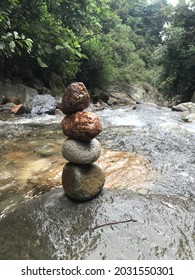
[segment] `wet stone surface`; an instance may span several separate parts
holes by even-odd
[[[93,259],[186,259],[194,259],[194,241],[195,237],[194,228],[194,215],[195,207],[194,201],[183,200],[175,197],[137,195],[131,192],[124,190],[105,190],[100,195],[91,201],[83,203],[73,202],[67,198],[62,190],[54,190],[18,208],[15,213],[11,213],[1,221],[0,228],[0,259]],[[129,222],[109,225],[113,222],[121,222],[129,219],[133,219],[137,222]]]
[[[65,160],[61,155],[61,148],[64,141],[64,137],[60,125],[63,116],[45,116],[30,118],[18,118],[0,121],[0,152],[1,162],[0,185],[0,259],[194,259],[195,245],[195,153],[195,122],[187,123],[182,120],[182,113],[150,105],[140,104],[135,111],[130,108],[106,109],[97,113],[104,127],[102,133],[97,136],[102,146],[101,157],[96,161],[105,174],[106,179],[103,191],[90,201],[79,203],[71,200],[65,196],[61,180],[61,176]],[[113,224],[113,222],[127,221],[131,218],[138,221]]]

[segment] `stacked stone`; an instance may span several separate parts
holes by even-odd
[[[84,84],[80,82],[75,82],[68,86],[62,98],[61,108],[62,112],[66,115],[61,122],[63,133],[69,138],[64,141],[62,148],[62,156],[69,162],[64,166],[62,176],[62,184],[66,195],[72,199],[83,201],[91,199],[95,196],[102,190],[105,180],[104,174],[99,166],[93,163],[99,158],[101,151],[101,146],[99,141],[95,137],[103,130],[99,119],[96,114],[82,110],[86,109],[89,106],[90,98],[89,94]]]

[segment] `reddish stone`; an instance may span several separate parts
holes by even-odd
[[[90,98],[89,94],[86,87],[85,86],[82,82],[77,82],[70,84],[66,89],[66,90],[62,98],[61,109],[64,114],[70,114],[74,113],[78,111],[82,111],[89,106]]]
[[[79,140],[89,141],[94,138],[102,131],[102,127],[99,119],[95,113],[89,112],[77,112],[77,113],[64,117],[64,118],[61,123],[63,131],[64,134],[70,138],[74,139]]]
[[[16,105],[11,108],[11,113],[15,113],[13,114],[18,115],[26,113],[27,111],[26,107],[22,104],[18,104],[20,105]]]

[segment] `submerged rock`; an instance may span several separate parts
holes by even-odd
[[[102,190],[105,180],[105,176],[103,172],[100,167],[94,164],[88,165],[77,165],[72,163],[68,163],[64,166],[62,176],[62,184],[65,192],[67,196],[74,200],[82,201],[86,201],[91,199],[95,196]]]
[[[88,142],[86,141],[82,141],[70,139],[66,139],[63,144],[62,149],[62,155],[66,160],[76,164],[90,164],[94,162],[100,157],[101,151],[101,147],[100,142],[96,139],[94,139]]]
[[[97,136],[102,130],[102,126],[98,117],[95,113],[89,112],[77,112],[77,113],[64,117],[64,118],[61,123],[63,131],[63,132],[67,137],[78,140],[89,141]]]
[[[70,84],[67,88],[62,98],[61,109],[64,114],[70,114],[74,113],[78,111],[82,111],[89,106],[90,98],[89,94],[86,87],[85,86],[82,82],[77,82]]]

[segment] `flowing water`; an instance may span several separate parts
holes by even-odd
[[[186,123],[182,121],[180,112],[174,112],[167,108],[161,108],[153,105],[139,104],[135,111],[130,107],[103,110],[97,112],[103,125],[103,131],[97,138],[101,142],[102,148],[101,156],[97,162],[105,172],[106,178],[104,190],[100,196],[89,202],[80,204],[70,201],[64,196],[61,184],[61,174],[65,161],[61,155],[61,147],[65,138],[61,130],[60,123],[62,115],[50,116],[46,115],[18,117],[0,121],[0,156],[1,160],[0,189],[0,258],[51,259],[148,259],[194,259],[195,253],[195,123]],[[137,223],[123,225],[107,226],[99,230],[92,230],[98,224],[104,224],[114,221],[119,221],[131,217],[136,219]],[[11,246],[15,246],[17,250],[10,250]],[[10,228],[12,224],[14,234]],[[25,228],[21,234],[21,228]]]

